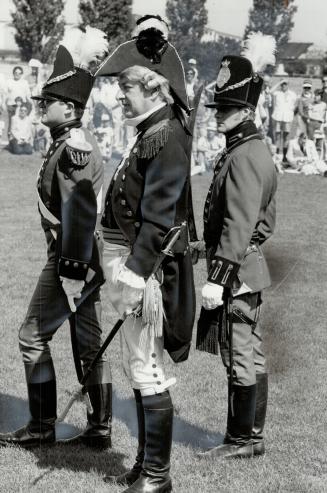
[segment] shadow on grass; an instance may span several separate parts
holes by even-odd
[[[175,415],[174,419],[173,436],[173,441],[190,447],[205,449],[223,442],[223,435],[219,433],[209,432],[205,429],[187,422],[185,419]],[[135,402],[133,398],[129,399],[120,399],[114,392],[113,399],[113,415],[118,419],[124,422],[129,429],[132,436],[137,437],[137,424],[135,406]]]
[[[183,418],[175,415],[174,424],[173,441],[178,443],[197,448],[205,449],[222,442],[223,438],[222,434],[214,432],[209,432],[205,429],[188,422]],[[17,429],[25,425],[28,421],[30,417],[27,401],[17,397],[3,394],[0,394],[0,432],[5,432]],[[138,434],[137,423],[134,398],[126,399],[119,398],[113,391],[113,416],[127,426],[132,436],[137,438]],[[81,430],[73,425],[65,423],[60,423],[56,425],[56,434],[58,439],[72,437],[78,434]],[[71,451],[77,446],[61,445],[60,449],[64,448]],[[72,463],[76,464],[76,454],[73,454]],[[65,461],[69,461],[69,457],[65,455]],[[58,467],[60,467],[60,458],[58,463]],[[82,446],[78,446],[80,448],[86,449]]]

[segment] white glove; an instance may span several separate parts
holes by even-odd
[[[74,300],[74,299],[78,299],[81,298],[81,292],[85,284],[85,281],[66,278],[60,277],[60,279],[62,282],[62,287],[67,297],[68,303],[70,308],[73,313],[76,312],[76,306]]]
[[[138,275],[124,265],[121,269],[117,277],[117,281],[123,285],[122,296],[123,302],[125,306],[125,315],[129,315],[138,307],[141,302],[143,297],[143,293],[145,286],[145,282],[143,277]]]
[[[202,287],[202,305],[206,310],[210,310],[214,309],[223,304],[223,287],[217,284],[212,283],[208,282]]]

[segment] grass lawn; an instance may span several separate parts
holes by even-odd
[[[220,463],[214,460],[198,460],[196,453],[221,441],[225,430],[227,385],[224,371],[219,358],[192,350],[188,361],[176,366],[167,358],[167,376],[176,376],[179,382],[171,391],[176,410],[172,459],[172,474],[175,493],[215,492],[232,493],[327,492],[327,432],[326,421],[327,383],[326,323],[327,235],[327,180],[316,176],[308,177],[286,174],[280,178],[278,194],[278,220],[276,232],[265,248],[272,273],[273,285],[266,292],[262,318],[270,378],[269,404],[266,429],[267,455],[251,460],[237,460]],[[15,157],[1,150],[0,214],[1,222],[1,314],[0,331],[1,343],[0,384],[0,431],[12,430],[26,422],[28,415],[24,370],[18,348],[18,331],[40,271],[45,261],[45,244],[36,205],[35,176],[42,161],[37,157]],[[136,450],[136,426],[131,392],[122,371],[117,338],[107,351],[112,365],[114,393],[113,447],[111,451],[96,453],[82,447],[53,447],[29,451],[13,448],[0,449],[0,492],[119,492],[124,488],[102,482],[103,475],[121,473],[132,464]],[[63,408],[76,384],[71,354],[68,326],[64,325],[55,336],[52,347],[58,382],[58,410]],[[66,419],[66,423],[58,426],[58,435],[62,436],[84,428],[87,411],[77,402]],[[202,208],[210,180],[210,176],[196,176],[193,180],[193,193],[200,234]],[[104,288],[103,293],[103,321],[106,334],[117,317],[110,308]],[[204,261],[195,267],[198,300],[205,277]],[[111,173],[107,169],[106,183]]]

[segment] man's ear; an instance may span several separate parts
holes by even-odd
[[[65,115],[66,117],[70,117],[74,111],[75,109],[74,103],[72,102],[67,102],[66,104]]]
[[[152,89],[151,90],[151,94],[150,96],[152,100],[154,100],[158,97],[159,93],[159,87],[157,87]]]

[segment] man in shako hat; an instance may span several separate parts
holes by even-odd
[[[135,126],[137,135],[115,173],[107,192],[102,223],[104,230],[105,248],[104,255],[109,293],[112,303],[120,314],[129,314],[143,299],[141,316],[127,318],[120,332],[123,365],[135,395],[138,424],[138,449],[135,463],[132,469],[121,476],[104,478],[107,482],[113,481],[130,486],[125,492],[168,492],[172,490],[171,480],[169,475],[172,438],[173,407],[168,388],[175,382],[175,378],[166,378],[163,366],[163,349],[167,350],[174,362],[182,362],[188,358],[195,312],[195,300],[192,265],[187,242],[187,231],[183,232],[169,255],[157,270],[166,235],[188,219],[187,207],[190,184],[190,136],[183,113],[189,112],[183,66],[175,49],[167,40],[167,24],[158,16],[146,16],[138,20],[134,38],[118,47],[106,60],[95,75],[119,76],[120,91],[117,96],[122,105],[126,124]]]
[[[204,239],[206,248],[208,271],[208,279],[202,290],[202,308],[198,325],[197,348],[217,355],[220,349],[223,363],[227,370],[229,385],[227,429],[223,444],[204,453],[203,456],[228,457],[249,457],[264,454],[263,430],[267,406],[268,384],[265,358],[262,346],[262,336],[259,320],[262,290],[271,284],[267,265],[260,247],[273,233],[275,222],[275,195],[277,183],[274,163],[253,122],[263,80],[257,72],[259,68],[252,54],[254,52],[268,63],[274,63],[274,40],[270,37],[266,38],[259,33],[249,37],[243,56],[225,55],[222,60],[215,88],[214,100],[206,106],[216,109],[217,130],[226,136],[226,150],[216,164],[213,179],[205,202],[204,215]]]
[[[55,442],[56,400],[56,378],[49,343],[57,330],[67,318],[75,326],[77,346],[84,368],[89,365],[101,344],[100,297],[99,291],[104,278],[100,260],[100,235],[96,233],[97,213],[101,211],[101,200],[103,180],[102,159],[95,140],[87,130],[81,128],[81,118],[95,79],[88,69],[89,63],[104,55],[107,49],[104,32],[88,27],[85,33],[79,30],[70,31],[57,51],[53,72],[43,87],[41,95],[35,97],[42,110],[42,123],[49,127],[53,141],[39,172],[37,187],[39,198],[38,204],[47,244],[47,262],[40,276],[19,334],[19,343],[25,367],[31,418],[28,424],[15,432],[0,435],[0,445],[12,444],[27,447],[38,446]],[[78,441],[93,447],[108,447],[111,443],[111,375],[108,363],[102,358],[86,384],[93,411],[87,415],[88,424],[86,430],[80,435]]]

